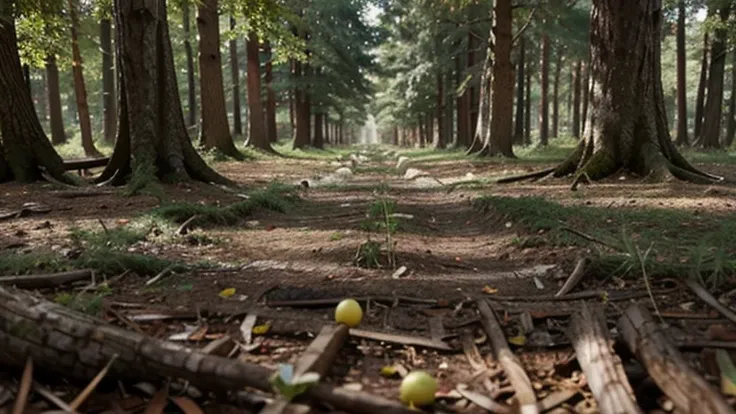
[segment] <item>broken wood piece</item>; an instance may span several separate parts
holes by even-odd
[[[273,391],[269,379],[274,371],[262,366],[200,353],[183,346],[112,326],[101,320],[52,302],[23,290],[0,287],[0,341],[4,345],[0,357],[0,363],[19,367],[28,357],[33,358],[34,364],[44,371],[82,380],[92,379],[114,354],[120,355],[112,365],[108,375],[135,380],[162,380],[168,378],[178,378],[188,381],[199,388],[209,390],[238,390],[249,387],[268,392]],[[415,414],[411,410],[397,402],[377,396],[320,383],[308,389],[303,396],[329,405],[336,410],[359,414]]]
[[[115,360],[117,359],[118,355],[114,354],[107,363],[102,369],[80,393],[69,405],[72,409],[72,410],[76,411],[87,399],[95,389],[102,379],[106,376]]]
[[[76,413],[76,410],[72,409],[67,403],[62,400],[55,394],[52,391],[35,381],[33,383],[33,390],[37,393],[42,397],[56,406],[66,413]]]
[[[240,326],[240,331],[243,339],[246,346],[252,344],[252,331],[256,324],[257,320],[257,314],[253,313],[249,313],[244,319]]]
[[[175,234],[178,235],[185,235],[188,233],[189,229],[200,216],[198,215],[194,215],[188,219],[183,223],[181,225],[176,231]]]
[[[433,316],[428,319],[429,328],[432,339],[437,342],[442,342],[447,335],[447,333],[444,327],[443,320],[442,316]]]
[[[476,405],[492,413],[499,414],[510,414],[512,411],[510,407],[495,401],[489,397],[479,393],[467,389],[467,387],[457,386],[456,390],[461,396]]]
[[[484,299],[478,299],[476,304],[481,316],[481,323],[490,341],[495,352],[495,356],[504,370],[507,378],[515,390],[515,396],[519,404],[520,412],[525,414],[538,413],[536,395],[529,378],[521,365],[519,360],[510,349],[504,332],[502,329],[495,313]]]
[[[580,311],[572,314],[568,335],[576,352],[577,359],[586,377],[590,389],[597,402],[599,411],[604,414],[623,413],[642,413],[636,402],[632,388],[628,381],[627,377],[620,359],[612,350],[609,341],[609,336],[604,313],[600,305],[582,303]]]
[[[391,343],[428,348],[445,351],[453,351],[453,348],[445,342],[432,340],[427,338],[415,336],[377,332],[359,329],[350,329],[350,336],[382,342],[391,342]]]
[[[723,305],[715,298],[698,282],[693,278],[689,278],[685,280],[685,284],[704,302],[712,307],[735,324],[736,322],[736,313]]]
[[[547,412],[553,409],[569,400],[578,394],[579,390],[571,389],[567,389],[552,393],[542,400],[538,402],[537,407],[540,412]]]
[[[645,368],[653,380],[675,405],[677,411],[705,414],[716,413],[734,413],[720,393],[712,387],[696,372],[691,368],[676,348],[672,345],[663,331],[652,318],[651,314],[646,308],[636,304],[631,304],[617,322],[623,339],[631,351]]]
[[[561,288],[554,296],[559,297],[565,295],[572,291],[579,283],[585,275],[591,262],[587,257],[579,260],[570,276]]]
[[[169,275],[174,268],[175,268],[175,264],[172,264],[167,267],[154,277],[148,280],[144,285],[149,286],[157,282],[163,278]]]
[[[41,289],[54,287],[68,283],[92,278],[92,270],[88,269],[83,269],[67,272],[48,274],[27,275],[13,276],[6,276],[0,277],[0,285],[9,285],[24,289]]]
[[[236,344],[228,334],[222,337],[211,342],[202,348],[200,352],[211,355],[215,355],[225,357],[227,357],[236,346]]]
[[[32,356],[28,356],[25,360],[26,361],[18,390],[12,412],[14,414],[24,414],[28,400],[28,396],[32,385],[33,379],[34,364]]]
[[[319,334],[295,363],[293,374],[295,378],[310,372],[314,372],[320,375],[320,378],[324,377],[329,371],[331,366],[340,350],[348,337],[349,328],[343,324],[324,326]],[[283,399],[277,399],[260,410],[260,414],[281,414],[285,413],[300,414],[306,414],[312,410],[308,405],[300,404],[291,404],[287,401]]]

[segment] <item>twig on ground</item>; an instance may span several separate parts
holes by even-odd
[[[713,413],[732,413],[733,411],[718,391],[713,388],[696,372],[689,366],[687,362],[677,349],[671,344],[661,329],[652,318],[650,313],[645,307],[632,303],[618,320],[618,326],[623,340],[662,391],[668,396],[677,409],[686,412]]]
[[[113,363],[117,360],[118,356],[119,355],[115,354],[110,359],[106,365],[102,369],[69,405],[72,409],[76,411],[82,405],[95,389],[102,379],[106,376],[110,369]]]
[[[181,225],[176,231],[175,234],[178,235],[185,235],[189,232],[189,227],[193,225],[196,220],[201,216],[198,215],[194,215],[188,219],[183,223]]]
[[[486,396],[477,392],[471,391],[463,387],[459,386],[455,388],[459,394],[464,398],[468,400],[491,413],[500,414],[509,414],[512,412],[511,408],[505,405],[501,404]]]
[[[98,221],[101,226],[103,229],[103,230],[106,235],[109,235],[109,231],[107,227],[101,218],[99,218]]]
[[[21,380],[12,413],[15,414],[24,414],[33,380],[33,374],[34,366],[32,357],[28,356],[26,360]]]
[[[54,287],[68,283],[92,278],[92,270],[88,269],[83,269],[67,272],[48,274],[12,276],[8,276],[0,277],[0,285],[8,285],[26,289],[41,289]]]
[[[688,288],[704,302],[712,307],[725,317],[734,323],[736,323],[736,313],[724,306],[715,298],[698,282],[693,278],[685,279],[685,283]]]
[[[287,301],[289,300],[279,301],[267,301],[266,305],[270,307],[330,307],[338,304],[345,298],[330,298],[328,299],[298,300]],[[430,299],[414,298],[402,296],[381,296],[377,297],[359,297],[354,299],[359,302],[366,302],[370,300],[378,302],[393,304],[397,299],[401,302],[412,304],[420,304],[440,306],[446,306],[450,303],[442,300]]]
[[[591,290],[559,296],[553,295],[512,296],[489,295],[485,298],[494,302],[547,302],[572,301],[577,300],[601,298],[605,297],[609,301],[622,301],[650,296],[650,293],[645,290],[641,291],[626,292],[622,292],[602,290]],[[654,295],[665,295],[677,291],[677,288],[663,289],[651,292]]]
[[[540,412],[547,412],[553,409],[569,400],[579,393],[579,390],[573,389],[567,389],[552,393],[542,400],[538,402],[537,407]]]
[[[62,400],[57,396],[50,390],[34,380],[33,387],[34,391],[47,400],[62,410],[67,413],[76,413],[76,410],[72,409],[67,403]]]
[[[575,229],[568,227],[562,227],[558,230],[565,231],[571,233],[591,242],[599,244],[617,251],[621,251],[621,248],[612,244],[596,238],[592,236]]]
[[[561,288],[554,296],[559,297],[567,294],[575,288],[580,282],[586,274],[588,268],[591,262],[587,257],[586,257],[579,260],[576,265],[573,271],[569,277]]]
[[[652,292],[648,277],[646,271],[646,259],[654,246],[652,242],[646,251],[643,256],[638,246],[635,248],[637,255],[638,260],[641,268],[642,274],[646,289],[648,293],[653,307],[657,316],[662,324],[666,323],[662,317],[661,317],[656,301]]]
[[[376,332],[359,329],[350,329],[350,335],[359,338],[405,345],[416,346],[444,351],[453,351],[452,347],[446,343],[441,341],[434,341],[434,340],[422,337],[405,335]]]
[[[173,264],[167,267],[154,277],[148,280],[145,284],[147,286],[153,285],[155,283],[159,281],[163,278],[169,275],[175,267],[175,265]]]
[[[477,307],[482,317],[481,323],[492,344],[496,358],[503,368],[508,378],[516,393],[516,398],[522,413],[538,413],[536,395],[532,387],[531,382],[518,359],[510,349],[504,332],[502,329],[495,313],[484,299],[476,300]]]

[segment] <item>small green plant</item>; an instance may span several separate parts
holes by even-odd
[[[355,261],[357,266],[365,268],[377,268],[381,267],[380,260],[382,252],[381,243],[369,240],[360,245],[356,254]]]
[[[334,232],[336,233],[332,233],[329,238],[331,242],[332,241],[338,241],[343,239],[345,235],[343,233],[339,232]]]
[[[395,201],[389,199],[386,195],[388,188],[384,183],[380,184],[374,193],[377,199],[370,205],[366,215],[366,219],[361,224],[361,229],[368,232],[377,232],[383,234],[386,247],[387,265],[392,268],[396,268],[396,263],[394,233],[399,229],[399,222],[395,215],[397,205]],[[356,264],[365,267],[380,267],[381,248],[381,244],[371,240],[369,234],[368,241],[360,246],[356,255]]]
[[[163,189],[157,175],[157,168],[155,162],[149,161],[144,158],[138,161],[127,185],[123,189],[123,196],[150,195],[160,199],[163,194]]]

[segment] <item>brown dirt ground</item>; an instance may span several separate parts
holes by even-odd
[[[497,295],[521,295],[554,294],[585,249],[544,247],[522,249],[511,242],[523,231],[499,217],[480,215],[469,203],[478,194],[514,196],[536,195],[562,203],[627,208],[660,207],[686,209],[712,213],[733,212],[736,208],[736,189],[725,187],[705,187],[680,183],[646,184],[630,178],[615,179],[570,193],[568,180],[467,189],[460,187],[452,191],[419,189],[399,178],[378,170],[351,176],[345,189],[313,187],[300,192],[304,201],[288,214],[260,211],[235,226],[203,229],[213,243],[195,246],[185,240],[143,243],[135,247],[138,251],[192,264],[202,261],[242,267],[230,272],[195,272],[173,275],[151,289],[142,283],[153,275],[130,275],[112,285],[112,294],[105,299],[106,306],[137,305],[120,309],[124,315],[167,313],[173,318],[139,325],[148,333],[163,338],[183,330],[186,324],[196,324],[197,316],[205,318],[210,334],[236,333],[244,312],[254,312],[273,325],[259,348],[249,353],[246,359],[272,367],[282,362],[293,362],[310,341],[306,333],[316,334],[322,325],[331,323],[331,308],[270,308],[266,301],[372,296],[408,296],[454,302],[483,296],[484,287],[498,288]],[[101,229],[100,220],[108,227],[121,226],[159,204],[155,197],[120,197],[115,195],[70,199],[54,196],[49,185],[11,185],[0,186],[0,209],[13,210],[30,201],[53,207],[51,212],[0,222],[0,249],[32,250],[46,248],[61,249],[70,245],[69,232],[74,228]],[[396,399],[400,379],[384,378],[378,373],[383,366],[400,363],[411,369],[424,369],[437,376],[442,391],[448,392],[461,383],[485,393],[474,368],[462,352],[445,352],[353,339],[341,352],[329,380],[340,384],[361,384],[362,389]],[[497,302],[497,308],[506,323],[508,337],[520,334],[516,316],[523,310],[532,310],[538,327],[547,327],[559,344],[550,347],[514,346],[530,376],[540,399],[560,389],[579,388],[583,391],[564,404],[563,412],[595,412],[594,402],[586,389],[563,332],[567,315],[577,305],[570,303],[531,303],[525,307],[515,303]],[[411,215],[395,236],[398,262],[409,269],[398,281],[389,269],[362,269],[353,265],[356,249],[368,236],[359,228],[374,197],[370,189],[381,181],[392,185],[389,196],[397,201],[398,212]],[[454,313],[451,307],[415,305],[382,306],[372,303],[361,328],[429,337],[429,317],[440,315],[449,334],[469,333],[475,337],[488,366],[495,367],[490,347],[478,325],[464,326],[476,316],[470,305]],[[217,170],[248,187],[262,186],[274,180],[293,183],[329,174],[336,167],[327,161],[291,160],[220,163]],[[454,161],[415,164],[441,180],[453,180],[471,172],[478,178],[530,171],[545,166]],[[226,205],[238,198],[211,187],[196,184],[164,187],[167,200]],[[714,323],[725,323],[698,302],[692,309],[693,314],[706,314],[710,320],[672,321],[673,331],[700,334]],[[640,376],[632,380],[644,408],[655,409],[660,394]],[[678,311],[680,302],[697,301],[680,289],[659,298],[661,310]],[[700,349],[688,355],[701,372],[712,375],[712,351]],[[458,403],[454,408],[463,412],[486,412],[475,405]],[[223,405],[203,401],[206,412],[226,412]],[[225,288],[236,288],[236,294],[228,299],[217,296]],[[733,168],[718,166],[714,172],[734,175]],[[536,275],[545,288],[537,289],[531,275]],[[107,313],[107,320],[120,325],[118,318]],[[597,288],[599,283],[593,280],[582,288]],[[634,372],[637,365],[628,359],[625,364]],[[459,348],[457,337],[447,340]],[[207,340],[190,345],[203,346]],[[390,167],[392,160],[379,166]],[[504,386],[498,377],[495,385]]]

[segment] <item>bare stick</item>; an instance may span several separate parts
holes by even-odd
[[[441,341],[436,341],[427,338],[415,336],[404,335],[376,332],[366,330],[354,329],[350,329],[350,336],[378,341],[429,348],[445,351],[453,351],[452,347],[446,343]]]
[[[632,389],[628,381],[619,357],[612,350],[609,344],[609,337],[603,310],[596,304],[587,305],[584,301],[580,311],[573,314],[568,335],[573,343],[578,361],[584,372],[590,389],[598,404],[598,408],[602,414],[637,413],[641,412],[635,400]]]
[[[67,403],[62,400],[57,396],[50,390],[38,383],[39,382],[34,381],[33,386],[34,391],[47,400],[55,405],[66,413],[74,413],[77,411],[70,407]]]
[[[75,411],[82,405],[95,389],[102,379],[106,376],[115,360],[116,360],[118,356],[116,353],[103,368],[69,405]]]
[[[566,227],[561,227],[560,230],[562,231],[566,231],[570,233],[574,234],[588,241],[593,242],[618,251],[622,251],[620,247],[614,245],[596,238],[580,231],[572,228]]]
[[[585,275],[588,267],[591,262],[587,257],[579,260],[576,265],[571,275],[566,281],[562,287],[554,296],[559,297],[567,294],[575,288],[579,283]]]
[[[691,368],[680,353],[669,341],[666,336],[652,318],[650,313],[646,308],[636,304],[631,304],[618,321],[618,326],[623,339],[631,351],[646,369],[654,381],[665,394],[671,399],[677,409],[684,412],[708,414],[713,413],[734,413],[718,391],[713,388],[696,372]]]
[[[92,278],[92,270],[88,269],[84,269],[67,272],[51,274],[26,275],[18,276],[10,276],[0,277],[0,285],[7,285],[25,289],[41,289],[54,287],[68,283]]]
[[[710,293],[706,291],[704,287],[693,278],[689,278],[684,283],[702,300],[709,305],[715,309],[725,317],[732,321],[732,322],[736,323],[736,313],[729,309],[724,306],[713,297]]]
[[[176,266],[172,264],[167,267],[154,277],[148,280],[144,285],[149,286],[157,282],[163,278],[169,275],[174,268]]]
[[[536,396],[531,384],[531,382],[518,359],[510,349],[506,337],[494,312],[485,300],[481,299],[476,302],[481,317],[481,323],[492,344],[497,359],[503,367],[507,377],[516,392],[516,398],[520,404],[520,413],[538,413]]]
[[[33,362],[32,357],[29,356],[26,360],[18,392],[12,413],[15,414],[22,414],[24,413],[32,383],[34,365]]]
[[[327,299],[301,300],[283,301],[267,301],[266,305],[270,307],[331,307],[340,303],[345,298],[329,298]],[[443,306],[449,304],[445,301],[430,299],[416,298],[401,296],[380,296],[378,297],[359,297],[354,299],[359,302],[366,302],[370,300],[377,302],[392,304],[396,301],[413,304],[421,304]]]
[[[175,234],[180,235],[184,235],[188,233],[189,227],[193,225],[196,220],[201,216],[198,215],[194,215],[188,219],[176,230]]]

